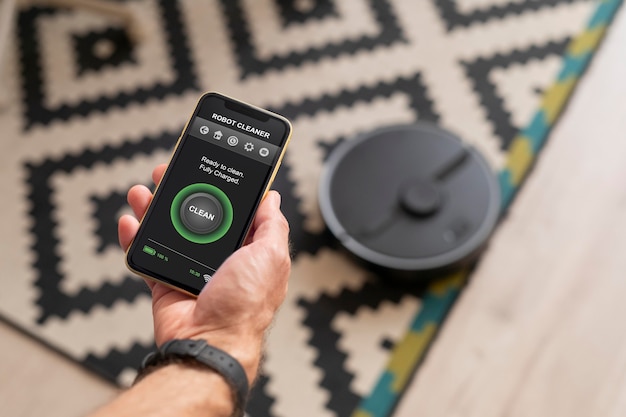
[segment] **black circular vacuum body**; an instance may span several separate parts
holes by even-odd
[[[500,203],[499,184],[488,164],[478,151],[467,145],[451,133],[426,122],[413,125],[391,126],[362,135],[341,144],[332,152],[325,165],[320,184],[319,197],[322,214],[330,230],[349,251],[368,262],[388,269],[411,272],[433,272],[458,266],[471,260],[482,249],[493,230],[499,215]]]

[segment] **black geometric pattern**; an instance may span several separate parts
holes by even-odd
[[[28,173],[28,181],[30,192],[31,209],[30,214],[33,221],[32,233],[37,237],[33,249],[37,256],[33,267],[39,274],[34,284],[41,289],[39,298],[35,301],[40,308],[40,314],[36,321],[42,325],[51,317],[65,318],[73,311],[78,310],[86,313],[96,306],[110,307],[121,299],[132,302],[135,298],[149,293],[144,283],[131,277],[130,273],[117,284],[106,282],[97,289],[84,288],[74,295],[67,294],[61,289],[60,284],[64,277],[58,268],[61,258],[56,248],[61,241],[54,235],[57,224],[53,216],[55,209],[52,196],[54,191],[47,180],[59,171],[70,173],[75,169],[88,168],[97,163],[110,163],[117,158],[129,159],[136,153],[148,153],[156,149],[170,149],[174,135],[165,133],[156,137],[146,137],[135,143],[127,142],[116,148],[106,146],[99,152],[88,150],[78,155],[67,155],[59,160],[46,160],[39,164],[26,163],[25,169]]]
[[[330,398],[326,406],[340,416],[347,416],[355,409],[362,397],[349,390],[350,382],[354,376],[350,371],[346,370],[345,363],[348,354],[339,350],[337,346],[342,335],[329,326],[340,311],[352,315],[359,309],[365,306],[375,309],[384,301],[389,301],[397,304],[403,297],[408,297],[406,288],[396,287],[385,283],[380,279],[372,279],[357,291],[345,289],[337,296],[330,296],[322,293],[317,300],[311,301],[300,299],[298,304],[308,313],[303,324],[314,330],[310,342],[320,353],[314,364],[320,368],[334,371],[325,373],[320,385],[328,391]],[[390,344],[390,340],[382,339],[380,343]],[[415,293],[420,294],[421,290]]]
[[[380,47],[385,47],[397,42],[406,42],[401,29],[398,25],[393,9],[387,0],[370,0],[372,11],[376,20],[380,27],[380,32],[375,36],[364,36],[357,40],[348,40],[327,44],[323,46],[310,48],[303,52],[295,51],[283,56],[275,55],[266,59],[258,58],[251,37],[249,26],[245,19],[240,0],[222,0],[222,5],[228,21],[228,25],[235,48],[241,72],[241,79],[253,74],[260,75],[269,70],[280,70],[292,66],[300,66],[308,62],[314,62],[326,58],[334,58],[347,54],[354,54],[363,50],[373,50]]]
[[[84,100],[75,104],[65,104],[52,108],[46,107],[44,92],[44,80],[37,21],[43,17],[65,12],[57,9],[31,7],[20,13],[18,19],[18,47],[22,72],[23,105],[25,113],[25,127],[30,128],[37,124],[48,124],[57,119],[66,121],[75,116],[87,116],[94,112],[105,112],[114,107],[125,107],[133,103],[144,103],[150,99],[163,99],[171,95],[179,95],[189,90],[198,90],[199,88],[183,26],[182,16],[177,2],[163,0],[159,0],[163,27],[170,48],[169,53],[172,63],[172,69],[176,75],[175,79],[169,84],[156,83],[150,88],[141,87],[131,92],[122,91],[108,95],[102,96],[95,100]],[[105,65],[99,60],[90,64],[91,69]],[[80,56],[84,61],[85,55],[79,53],[79,68],[85,68],[85,63],[80,61]]]
[[[291,0],[278,0],[277,3],[284,26],[294,25],[300,23],[304,23],[311,20],[319,20],[330,17],[336,17],[338,16],[336,8],[331,0],[312,0],[307,11],[297,7],[298,2]]]
[[[516,64],[524,64],[533,60],[543,60],[550,56],[561,56],[571,39],[567,38],[560,41],[550,42],[540,46],[532,46],[525,50],[514,50],[506,54],[500,54],[487,58],[479,58],[473,62],[464,62],[469,79],[473,81],[475,89],[481,97],[481,103],[488,112],[488,118],[494,126],[496,134],[500,137],[503,151],[508,149],[521,126],[515,126],[511,119],[511,115],[504,104],[503,99],[499,94],[495,85],[489,80],[489,75],[494,68],[507,68]],[[542,93],[543,89],[539,88],[538,95]]]
[[[114,191],[104,198],[96,195],[91,196],[90,199],[94,206],[93,216],[97,223],[97,228],[95,233],[99,240],[97,249],[98,253],[102,253],[106,249],[112,247],[117,247],[118,243],[117,230],[117,214],[127,206],[126,197],[125,193]]]
[[[135,343],[128,349],[123,351],[113,348],[106,355],[100,356],[90,354],[83,360],[83,364],[96,371],[110,380],[115,380],[123,371],[129,367],[136,367],[149,353],[154,351],[156,347],[153,343],[146,345]]]
[[[112,27],[101,31],[94,31],[84,35],[74,35],[73,39],[77,56],[77,77],[88,71],[99,71],[108,66],[116,67],[123,64],[129,64],[136,63],[136,59],[133,54],[133,45],[125,29]],[[99,53],[99,47],[105,49]],[[105,48],[111,48],[110,52]]]
[[[503,87],[493,72],[509,74],[531,64],[536,68],[561,55],[568,41],[586,21],[562,10],[593,10],[592,0],[514,0],[469,11],[454,0],[403,1],[361,0],[348,4],[332,0],[223,0],[201,1],[135,0],[125,2],[135,10],[157,10],[149,27],[159,29],[140,44],[133,43],[120,23],[83,19],[78,11],[26,6],[17,20],[15,55],[9,71],[20,106],[0,115],[4,136],[15,141],[13,155],[2,162],[6,173],[0,184],[12,203],[0,225],[15,232],[18,252],[10,260],[0,251],[0,261],[12,268],[7,275],[25,278],[4,283],[12,294],[22,294],[18,308],[0,292],[0,313],[101,375],[121,385],[128,384],[143,356],[152,349],[147,286],[124,269],[116,232],[117,216],[126,209],[125,192],[133,182],[149,183],[151,165],[165,161],[200,91],[239,91],[247,101],[270,108],[292,120],[295,134],[273,186],[282,194],[282,210],[290,222],[294,270],[289,294],[268,341],[266,364],[252,394],[248,410],[252,417],[314,416],[325,415],[348,416],[361,399],[367,396],[391,351],[416,313],[423,287],[400,288],[380,271],[372,271],[346,254],[320,219],[315,188],[324,161],[340,143],[351,140],[354,134],[387,124],[427,121],[451,128],[481,149],[497,171],[524,109],[550,82],[530,75],[518,90]],[[512,22],[535,14],[550,22],[509,33],[506,24],[499,28],[511,44],[462,45],[463,40],[494,22]],[[71,52],[61,64],[71,76],[67,95],[51,100],[54,76],[46,58],[50,45],[61,45]],[[268,32],[275,37],[296,32],[301,38],[284,48],[267,48],[257,16],[260,10],[274,14]],[[313,27],[341,27],[346,21],[356,26],[344,34],[314,33]],[[159,68],[133,84],[121,74]],[[350,21],[346,9],[368,14],[368,23]],[[101,340],[97,346],[80,338],[82,331]],[[97,83],[98,90],[74,88],[74,84]],[[412,21],[430,15],[428,24],[416,27]],[[99,265],[91,278],[88,267]],[[103,331],[99,319],[109,324]]]
[[[536,11],[545,8],[554,7],[561,4],[568,3],[572,3],[591,0],[532,0],[514,1],[509,3],[492,5],[490,8],[478,9],[468,13],[464,13],[460,11],[456,0],[434,0],[439,9],[442,16],[446,21],[449,31],[459,27],[465,27],[480,23],[485,23],[493,19],[503,19],[515,15],[519,15],[531,11]]]

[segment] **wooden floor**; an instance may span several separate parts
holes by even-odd
[[[626,12],[622,11],[565,116],[554,133],[534,172],[513,207],[506,221],[501,225],[471,282],[452,312],[428,357],[397,410],[397,416],[530,417],[626,416],[626,237],[626,52]],[[2,415],[28,417],[41,415],[70,417],[83,415],[115,394],[114,389],[69,361],[0,323],[0,400]]]
[[[76,417],[84,415],[113,397],[117,391],[112,385],[84,369],[72,361],[62,356],[0,321],[0,415],[10,417],[34,417],[38,416],[55,417]]]

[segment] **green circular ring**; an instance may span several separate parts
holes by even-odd
[[[213,185],[202,183],[194,183],[180,190],[173,200],[170,210],[170,215],[172,223],[179,234],[186,239],[192,242],[200,244],[206,244],[214,242],[223,237],[227,232],[232,224],[233,216],[233,210],[232,205],[226,194],[221,190]],[[212,195],[218,199],[222,206],[224,211],[223,219],[221,224],[217,229],[210,233],[205,235],[195,233],[187,229],[184,225],[180,217],[180,208],[184,200],[189,196],[198,192],[204,192]]]

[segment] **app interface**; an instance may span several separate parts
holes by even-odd
[[[175,157],[175,161],[161,186],[153,207],[133,245],[131,263],[139,269],[195,293],[199,292],[226,258],[240,245],[254,209],[265,188],[273,167],[279,157],[286,130],[283,124],[274,124],[272,128],[265,127],[259,122],[240,114],[234,114],[224,107],[215,111],[201,111],[192,120]]]

